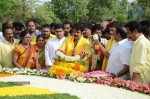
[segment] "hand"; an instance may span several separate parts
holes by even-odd
[[[84,58],[88,53],[88,51],[84,50],[79,53],[80,57]]]
[[[96,67],[95,66],[91,66],[91,71],[94,71]]]
[[[36,67],[37,70],[40,70],[41,68],[40,64],[37,64]]]
[[[113,78],[117,78],[118,77],[117,74],[111,73],[110,73],[112,77]]]

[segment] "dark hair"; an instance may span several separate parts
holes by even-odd
[[[23,38],[26,34],[30,34],[31,33],[27,30],[25,30],[21,32],[20,37]]]
[[[36,43],[38,39],[42,37],[44,39],[43,35],[38,35],[36,38]]]
[[[92,26],[91,29],[92,34],[95,34],[93,33],[97,30],[101,30],[101,28],[100,24],[96,24]]]
[[[62,24],[56,24],[54,28],[54,30],[62,28],[63,29],[64,28]]]
[[[50,25],[48,24],[43,24],[41,28],[49,28],[50,30]]]
[[[7,23],[6,22],[2,24],[2,29],[7,26]]]
[[[20,38],[26,37],[25,36],[26,34],[30,34],[31,33],[27,30],[25,30],[21,32],[20,37]],[[21,38],[20,41],[19,43],[23,43],[22,42]]]
[[[78,30],[80,30],[82,33],[84,31],[84,27],[82,23],[76,23],[73,28],[73,29]]]
[[[110,31],[108,27],[102,32],[105,34],[110,33]]]
[[[51,23],[50,26],[50,28],[55,27],[56,23]]]
[[[41,27],[40,26],[36,26],[36,29],[40,31],[41,31]]]
[[[150,20],[144,20],[139,23],[143,26],[141,27],[150,28]]]
[[[22,31],[22,28],[25,26],[20,22],[13,22],[13,27],[18,31]]]
[[[67,24],[71,25],[69,26],[72,27],[71,23],[69,21],[65,21],[63,24],[63,26]]]
[[[26,27],[30,21],[31,22],[32,22],[36,25],[34,21],[33,20],[28,20],[26,23]]]
[[[4,26],[2,29],[3,34],[5,34],[5,30],[8,29],[12,29],[12,27],[8,26]]]
[[[109,25],[108,23],[108,27],[111,27],[118,28],[122,27],[122,24],[118,21],[115,21],[111,22]]]
[[[121,28],[117,28],[116,30],[116,34],[120,34],[120,35],[123,39],[127,38],[127,33]]]
[[[132,32],[136,29],[138,32],[142,32],[142,27],[139,22],[135,21],[132,21],[128,22],[125,26],[125,27],[130,29],[128,30]]]
[[[92,24],[93,23],[84,23],[84,28],[87,28],[91,30]]]

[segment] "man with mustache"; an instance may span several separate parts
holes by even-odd
[[[69,37],[71,34],[70,33],[71,27],[71,23],[68,21],[64,22],[63,25],[65,34],[64,35],[65,37]]]
[[[46,24],[42,25],[42,27],[41,32],[44,38],[46,44],[47,40],[48,40],[55,37],[55,35],[51,34],[50,25],[49,24]],[[32,39],[31,44],[35,44],[36,42],[36,36]]]
[[[46,24],[42,25],[42,27],[41,32],[45,40],[45,44],[47,41],[48,40],[55,37],[55,35],[51,34],[51,32],[49,24]]]
[[[63,53],[68,56],[73,56],[80,55],[80,57],[81,57],[85,60],[87,60],[91,55],[92,50],[90,44],[88,40],[83,37],[84,26],[82,24],[78,23],[73,27],[73,36],[71,36],[67,38],[66,39],[63,43],[61,47],[60,46],[59,51]]]
[[[18,46],[19,40],[13,38],[13,31],[11,27],[5,26],[2,31],[3,33],[3,35],[5,39],[0,42],[0,68],[1,66],[4,67],[12,67],[13,66],[12,63],[12,51],[17,44]]]
[[[132,52],[131,50],[130,61],[130,76],[133,81],[140,82],[145,82],[150,83],[150,75],[149,77],[150,73],[150,41],[145,37],[144,36],[142,33],[143,28],[140,24],[139,22],[135,21],[132,21],[128,22],[125,26],[127,31],[127,35],[130,40],[133,41]]]
[[[26,27],[29,32],[31,34],[31,38],[32,40],[35,36],[36,38],[36,31],[35,30],[36,26],[34,21],[32,20],[28,20],[26,23]],[[32,41],[31,42],[32,44]]]

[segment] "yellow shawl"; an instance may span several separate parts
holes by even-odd
[[[109,39],[106,45],[106,50],[109,51],[114,43],[115,43],[115,41],[112,37],[110,40]],[[108,60],[105,56],[103,62],[102,67],[102,71],[105,71],[107,66]]]
[[[65,53],[66,55],[71,56],[73,55],[71,54],[77,55],[83,50],[89,51],[88,52],[87,58],[89,58],[91,55],[92,50],[90,46],[90,44],[87,39],[86,39],[82,36],[78,42],[75,48],[74,54],[72,50],[74,49],[74,36],[71,36],[67,38],[66,39],[63,43],[61,47],[59,49]]]

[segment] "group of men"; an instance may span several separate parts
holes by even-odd
[[[118,77],[122,79],[130,79],[137,82],[145,82],[150,83],[150,43],[149,39],[150,33],[150,22],[144,21],[140,23],[136,21],[130,21],[124,25],[120,24],[121,23],[117,21],[109,22],[104,20],[101,24],[81,23],[77,23],[72,27],[70,23],[66,22],[63,24],[58,24],[52,23],[51,25],[47,24],[42,25],[41,29],[38,31],[36,31],[36,25],[34,21],[30,20],[26,22],[26,28],[19,22],[14,22],[10,26],[6,23],[2,31],[4,39],[0,41],[0,66],[5,67],[13,67],[12,62],[12,51],[15,46],[19,43],[20,37],[20,32],[24,29],[28,30],[31,35],[31,44],[36,44],[36,35],[42,35],[45,41],[45,65],[49,68],[53,65],[56,54],[55,54],[58,50],[64,54],[70,56],[74,56],[78,55],[84,59],[88,62],[89,70],[95,70],[97,69],[109,72],[113,78]],[[99,43],[93,38],[96,33]],[[99,55],[96,57],[96,61],[92,60],[93,55]],[[95,53],[95,45],[97,45],[98,53]],[[146,28],[146,32],[142,29]],[[92,63],[96,62],[96,64]]]

